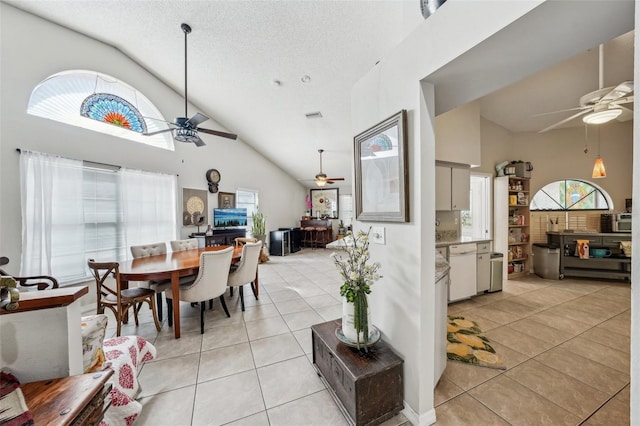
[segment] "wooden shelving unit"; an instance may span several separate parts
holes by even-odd
[[[495,250],[504,254],[504,276],[512,279],[529,274],[531,267],[530,224],[530,212],[529,208],[530,196],[530,179],[516,176],[505,176],[494,179],[494,244]]]

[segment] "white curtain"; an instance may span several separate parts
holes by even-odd
[[[20,174],[22,221],[22,254],[20,274],[24,276],[46,274],[52,275],[60,263],[70,262],[77,264],[73,256],[84,244],[82,197],[82,161],[68,159],[36,152],[22,151],[20,157]]]
[[[121,202],[123,218],[125,247],[158,242],[167,242],[177,239],[177,206],[177,177],[173,175],[161,174],[129,169],[121,169],[118,174],[120,180]],[[131,257],[128,249],[127,254]]]
[[[45,274],[55,276],[61,284],[82,282],[90,278],[86,260],[93,258],[99,261],[121,261],[130,257],[129,246],[177,239],[177,176],[91,164],[41,153],[24,151],[21,153],[20,170],[22,221],[22,250],[20,274],[24,276]]]

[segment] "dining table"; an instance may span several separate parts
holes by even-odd
[[[120,280],[122,288],[128,288],[129,281],[156,281],[171,279],[172,299],[179,302],[173,304],[174,328],[175,338],[180,338],[180,305],[179,301],[180,287],[180,277],[188,276],[197,274],[200,266],[200,255],[204,252],[222,250],[231,246],[221,245],[173,252],[128,260],[119,263]],[[231,264],[239,262],[242,254],[242,246],[235,246],[233,254]],[[256,298],[259,293],[258,272],[256,268],[255,289]]]

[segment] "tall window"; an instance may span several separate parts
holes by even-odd
[[[256,212],[259,206],[258,191],[251,190],[247,189],[238,189],[236,192],[236,208],[246,208],[248,217],[247,224],[247,229],[252,229],[253,223],[252,214]]]
[[[21,177],[22,239],[21,275],[53,275],[63,284],[87,281],[90,277],[86,264],[89,257],[100,261],[120,261],[128,258],[131,245],[173,240],[177,237],[176,198],[177,180],[175,176],[99,165],[35,152],[22,151],[20,169]]]
[[[491,219],[492,215],[491,204],[491,176],[486,174],[479,174],[471,173],[470,178],[470,210],[460,212],[461,216],[461,227],[462,235],[477,238],[489,238],[491,234]]]
[[[610,197],[603,189],[596,187],[595,184],[585,181],[571,179],[567,179],[549,183],[537,192],[532,198],[530,210],[550,210],[555,211],[578,210],[608,210],[613,209],[613,204]]]

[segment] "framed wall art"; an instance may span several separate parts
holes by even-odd
[[[403,110],[359,134],[354,139],[355,179],[355,216],[357,220],[364,221],[389,222],[409,222],[409,214],[406,121],[406,110]]]
[[[206,222],[208,209],[207,206],[208,201],[207,198],[207,191],[195,189],[183,188],[183,226],[201,226]]]
[[[236,193],[220,192],[218,194],[218,208],[235,208],[236,206]]]
[[[322,218],[338,219],[339,203],[339,191],[336,187],[335,189],[310,189],[310,193],[312,208],[312,216],[317,218],[318,214]]]

